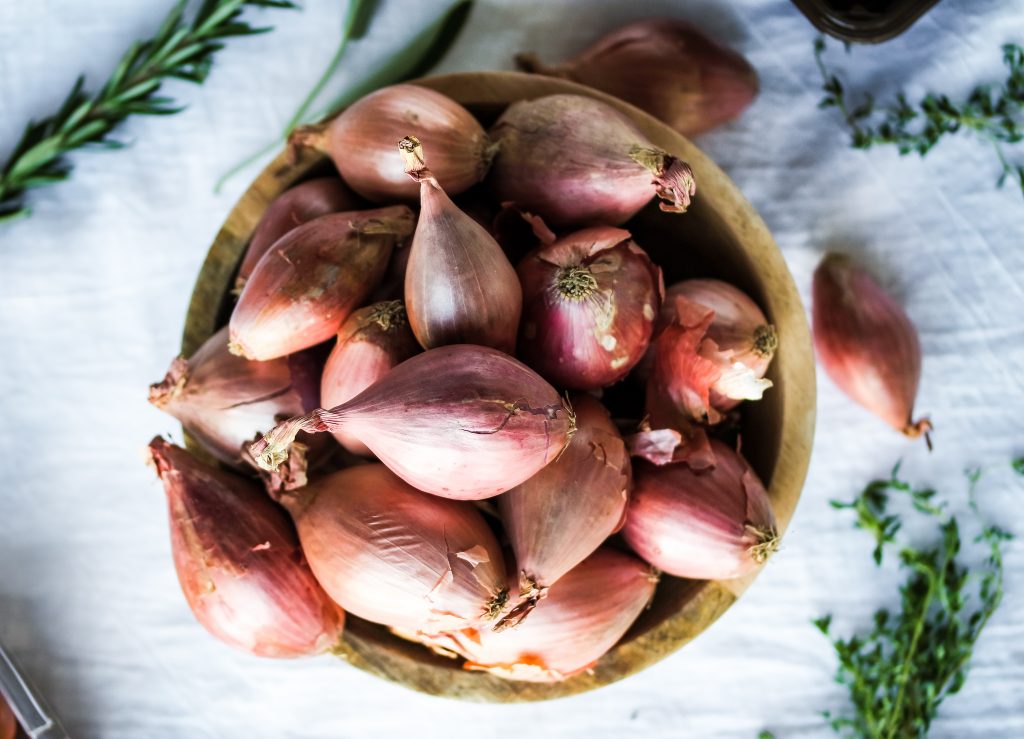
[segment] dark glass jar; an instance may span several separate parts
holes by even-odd
[[[939,0],[791,0],[819,30],[840,40],[857,43],[878,43],[889,39],[903,32]]]

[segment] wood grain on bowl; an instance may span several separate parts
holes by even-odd
[[[813,354],[804,310],[789,271],[765,224],[728,177],[690,141],[638,109],[592,89],[562,80],[520,73],[456,73],[415,82],[451,96],[488,123],[512,101],[559,93],[574,93],[600,99],[627,114],[653,143],[692,164],[698,186],[697,196],[687,215],[662,214],[653,203],[625,226],[663,269],[667,285],[686,277],[703,276],[728,280],[751,295],[761,306],[779,333],[779,348],[767,376],[775,384],[762,401],[744,405],[743,453],[766,484],[780,528],[786,529],[799,499],[810,457],[815,415],[815,383]],[[508,702],[543,700],[584,692],[632,675],[675,651],[701,633],[738,599],[754,576],[732,581],[690,581],[664,576],[652,604],[620,642],[591,671],[554,684],[510,682],[489,674],[463,671],[458,663],[391,635],[386,628],[353,617],[348,620],[342,652],[345,660],[362,670],[426,693],[473,701]],[[195,287],[187,317],[182,350],[187,357],[227,319],[233,276],[251,234],[269,202],[295,182],[326,170],[323,156],[304,151],[293,161],[285,151],[262,172],[233,209],[211,247]]]

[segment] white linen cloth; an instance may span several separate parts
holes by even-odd
[[[471,20],[439,71],[509,69],[513,52],[532,49],[547,61],[559,61],[626,20],[663,14],[692,20],[746,56],[760,72],[761,95],[741,119],[697,140],[754,204],[774,234],[807,301],[812,269],[826,249],[850,250],[883,275],[919,327],[925,355],[919,408],[935,420],[935,453],[899,436],[843,397],[823,374],[818,377],[818,432],[808,483],[783,549],[743,599],[694,643],[641,674],[594,693],[536,705],[475,705],[430,698],[381,681],[328,657],[289,662],[256,659],[221,646],[202,630],[187,609],[172,571],[163,491],[141,459],[141,448],[157,432],[181,439],[177,423],[146,405],[146,390],[176,354],[190,291],[208,245],[252,173],[233,180],[220,197],[210,193],[217,176],[280,129],[333,52],[346,2],[307,0],[303,11],[250,11],[249,17],[277,27],[270,35],[230,41],[202,88],[171,82],[165,90],[189,106],[180,116],[131,120],[118,135],[134,144],[124,151],[77,154],[73,180],[32,194],[33,217],[0,228],[0,637],[18,657],[75,737],[446,737],[753,737],[763,727],[782,737],[828,736],[821,710],[844,711],[846,691],[833,683],[835,656],[809,620],[830,611],[840,633],[867,628],[875,607],[896,604],[899,575],[874,570],[869,537],[827,504],[830,498],[849,498],[902,457],[907,478],[938,485],[959,511],[965,508],[963,467],[983,466],[980,500],[986,515],[1024,536],[1022,485],[1009,473],[1009,459],[1024,452],[1024,200],[1014,185],[995,189],[998,166],[990,147],[965,135],[945,141],[925,159],[851,150],[839,115],[816,107],[822,93],[811,50],[815,31],[787,0],[658,2],[478,0]],[[129,43],[154,31],[172,0],[6,0],[0,3],[0,159],[6,156],[26,122],[55,110],[80,72],[96,90]],[[945,0],[898,40],[844,54],[836,41],[830,45],[829,62],[847,71],[848,86],[887,98],[902,88],[915,100],[931,89],[962,98],[976,82],[1004,80],[999,44],[1024,40],[1024,4],[1018,0]],[[980,641],[965,690],[942,706],[934,737],[1024,737],[1024,541],[1008,547],[1006,600]],[[446,1],[386,0],[365,39],[353,44],[344,62],[346,82],[358,80],[444,8]]]

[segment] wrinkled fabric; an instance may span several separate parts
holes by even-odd
[[[740,119],[697,140],[739,186],[770,227],[807,301],[813,269],[825,249],[849,250],[874,270],[904,305],[920,330],[925,360],[918,409],[935,421],[935,453],[904,439],[842,396],[824,375],[819,375],[816,447],[806,488],[783,546],[745,597],[698,640],[639,675],[597,692],[547,704],[496,706],[442,701],[375,679],[330,657],[284,663],[245,656],[213,641],[191,617],[174,576],[163,492],[140,452],[156,432],[181,440],[178,423],[146,404],[146,391],[177,353],[190,291],[210,242],[254,172],[231,181],[219,197],[210,192],[218,176],[282,127],[333,52],[345,2],[306,0],[304,11],[249,11],[278,30],[263,36],[230,40],[202,88],[171,82],[164,89],[189,107],[178,116],[132,120],[116,135],[132,145],[123,151],[77,153],[72,181],[32,193],[33,217],[0,228],[0,636],[48,697],[73,736],[123,739],[436,736],[452,739],[487,737],[498,726],[528,726],[538,737],[753,737],[764,727],[783,737],[828,737],[820,711],[845,708],[845,691],[831,682],[836,658],[809,621],[829,611],[839,633],[868,628],[876,606],[896,606],[898,575],[872,567],[869,536],[852,528],[851,516],[828,508],[829,498],[848,499],[902,458],[907,478],[940,486],[957,510],[965,510],[963,467],[983,466],[978,498],[985,515],[1024,536],[1020,486],[1007,467],[1013,453],[1024,454],[1024,198],[1012,185],[997,191],[998,164],[989,146],[965,136],[943,142],[924,160],[887,150],[853,151],[838,113],[815,107],[822,96],[812,53],[813,28],[787,0],[622,3],[616,0],[478,0],[469,23],[440,70],[511,69],[512,53],[531,49],[550,63],[580,50],[601,33],[645,15],[668,14],[693,21],[749,58],[761,77],[761,95]],[[0,159],[4,159],[27,121],[56,110],[80,72],[96,90],[130,42],[154,30],[172,3],[123,0],[0,2]],[[1024,40],[1022,0],[944,0],[900,39],[845,54],[835,41],[827,54],[853,90],[872,89],[882,101],[903,89],[915,100],[931,89],[962,99],[976,83],[1004,80],[999,44]],[[1024,733],[1024,540],[1007,548],[1007,597],[979,643],[966,687],[944,704],[932,731],[935,737],[1016,737]],[[343,80],[359,79],[441,11],[447,1],[384,0],[368,36],[350,46]]]

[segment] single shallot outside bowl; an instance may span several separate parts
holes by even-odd
[[[812,347],[805,315],[795,284],[767,227],[731,180],[689,140],[635,107],[587,87],[559,79],[515,73],[492,72],[455,74],[422,79],[414,84],[438,90],[464,105],[488,126],[511,102],[569,92],[599,99],[625,113],[653,143],[692,165],[699,190],[689,211],[683,216],[661,213],[653,202],[625,226],[664,270],[666,285],[690,277],[716,277],[732,283],[754,297],[778,332],[779,348],[766,376],[775,384],[760,402],[744,404],[742,452],[766,484],[780,530],[788,525],[800,495],[809,461],[815,420],[815,380]],[[653,601],[621,641],[590,670],[557,683],[511,682],[485,672],[464,671],[457,660],[447,659],[392,635],[386,627],[348,616],[340,655],[355,667],[425,693],[472,701],[507,702],[543,700],[580,693],[611,683],[643,669],[679,649],[703,631],[740,597],[755,576],[729,581],[695,581],[663,576]],[[294,159],[282,152],[257,178],[232,210],[210,249],[195,286],[186,321],[182,351],[188,357],[226,321],[231,311],[233,280],[248,240],[269,202],[296,182],[331,171],[329,159],[306,149]]]

